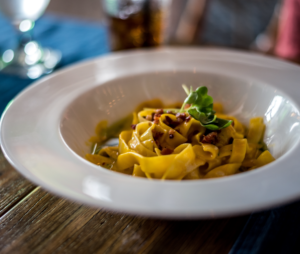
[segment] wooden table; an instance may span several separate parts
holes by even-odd
[[[0,253],[80,253],[204,253],[228,253],[249,216],[212,220],[197,220],[187,221],[152,219],[105,211],[104,209],[96,209],[57,197],[28,181],[13,168],[4,157],[2,151],[0,153]]]

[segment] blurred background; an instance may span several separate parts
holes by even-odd
[[[278,20],[280,13],[281,1],[277,0],[254,0],[250,1],[240,0],[172,0],[168,12],[169,17],[168,22],[168,42],[171,44],[181,44],[210,45],[243,49],[247,49],[254,48],[258,46],[260,50],[269,51],[274,43],[278,27]],[[87,0],[83,1],[77,0],[51,0],[46,12],[62,16],[66,16],[97,22],[105,22],[105,13],[103,5],[100,0]]]
[[[274,55],[294,61],[299,61],[300,57],[299,50],[300,46],[300,22],[299,24],[300,1],[296,0],[253,0],[249,1],[241,0],[172,0],[170,6],[167,11],[169,12],[167,33],[168,33],[167,43],[174,45],[198,45],[226,47],[248,50],[252,50]],[[98,22],[105,22],[105,13],[103,5],[100,0],[51,0],[46,12],[57,15],[66,16],[89,21]]]
[[[143,47],[154,47],[162,45],[185,45],[227,48],[258,52],[271,55],[299,63],[300,55],[300,0],[158,0],[49,0],[0,0],[0,57],[0,71],[5,74],[16,75],[20,77],[34,79],[51,72],[55,69],[88,58],[114,51]]]

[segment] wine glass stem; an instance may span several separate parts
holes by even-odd
[[[28,22],[30,25],[31,26],[27,25],[27,27],[22,26],[22,21],[20,24],[16,25],[15,26],[17,32],[18,40],[18,49],[23,49],[27,43],[31,41],[32,39],[32,32],[34,25],[34,21],[31,21],[27,20],[24,22]]]
[[[18,42],[18,49],[24,48],[27,43],[31,41],[32,37],[30,32],[19,32],[18,39],[19,37]]]

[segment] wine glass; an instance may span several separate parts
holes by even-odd
[[[37,41],[32,40],[32,30],[35,24],[35,20],[39,18],[43,13],[51,0],[0,0],[0,10],[12,23],[18,32],[19,39],[17,49],[7,49],[0,57],[0,71],[7,73],[14,74],[31,79],[35,79],[45,74],[51,73],[61,59],[61,54],[59,51],[47,48],[42,48]]]

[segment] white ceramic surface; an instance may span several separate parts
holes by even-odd
[[[150,51],[120,52],[78,64],[55,73],[37,82],[19,95],[8,108],[1,119],[1,145],[6,157],[14,167],[33,182],[58,195],[87,204],[117,211],[149,216],[176,218],[197,218],[218,217],[251,212],[281,204],[300,198],[299,138],[300,130],[299,122],[300,88],[300,68],[292,64],[262,56],[231,51],[184,48],[165,48]],[[83,157],[91,149],[85,144],[89,137],[93,135],[96,124],[105,119],[112,123],[131,112],[139,103],[152,98],[161,98],[167,103],[181,101],[186,97],[181,87],[182,83],[195,86],[206,85],[215,101],[222,102],[227,112],[236,116],[246,124],[251,117],[263,115],[267,126],[265,140],[276,161],[257,170],[225,178],[193,181],[151,181],[112,172],[87,162]]]

